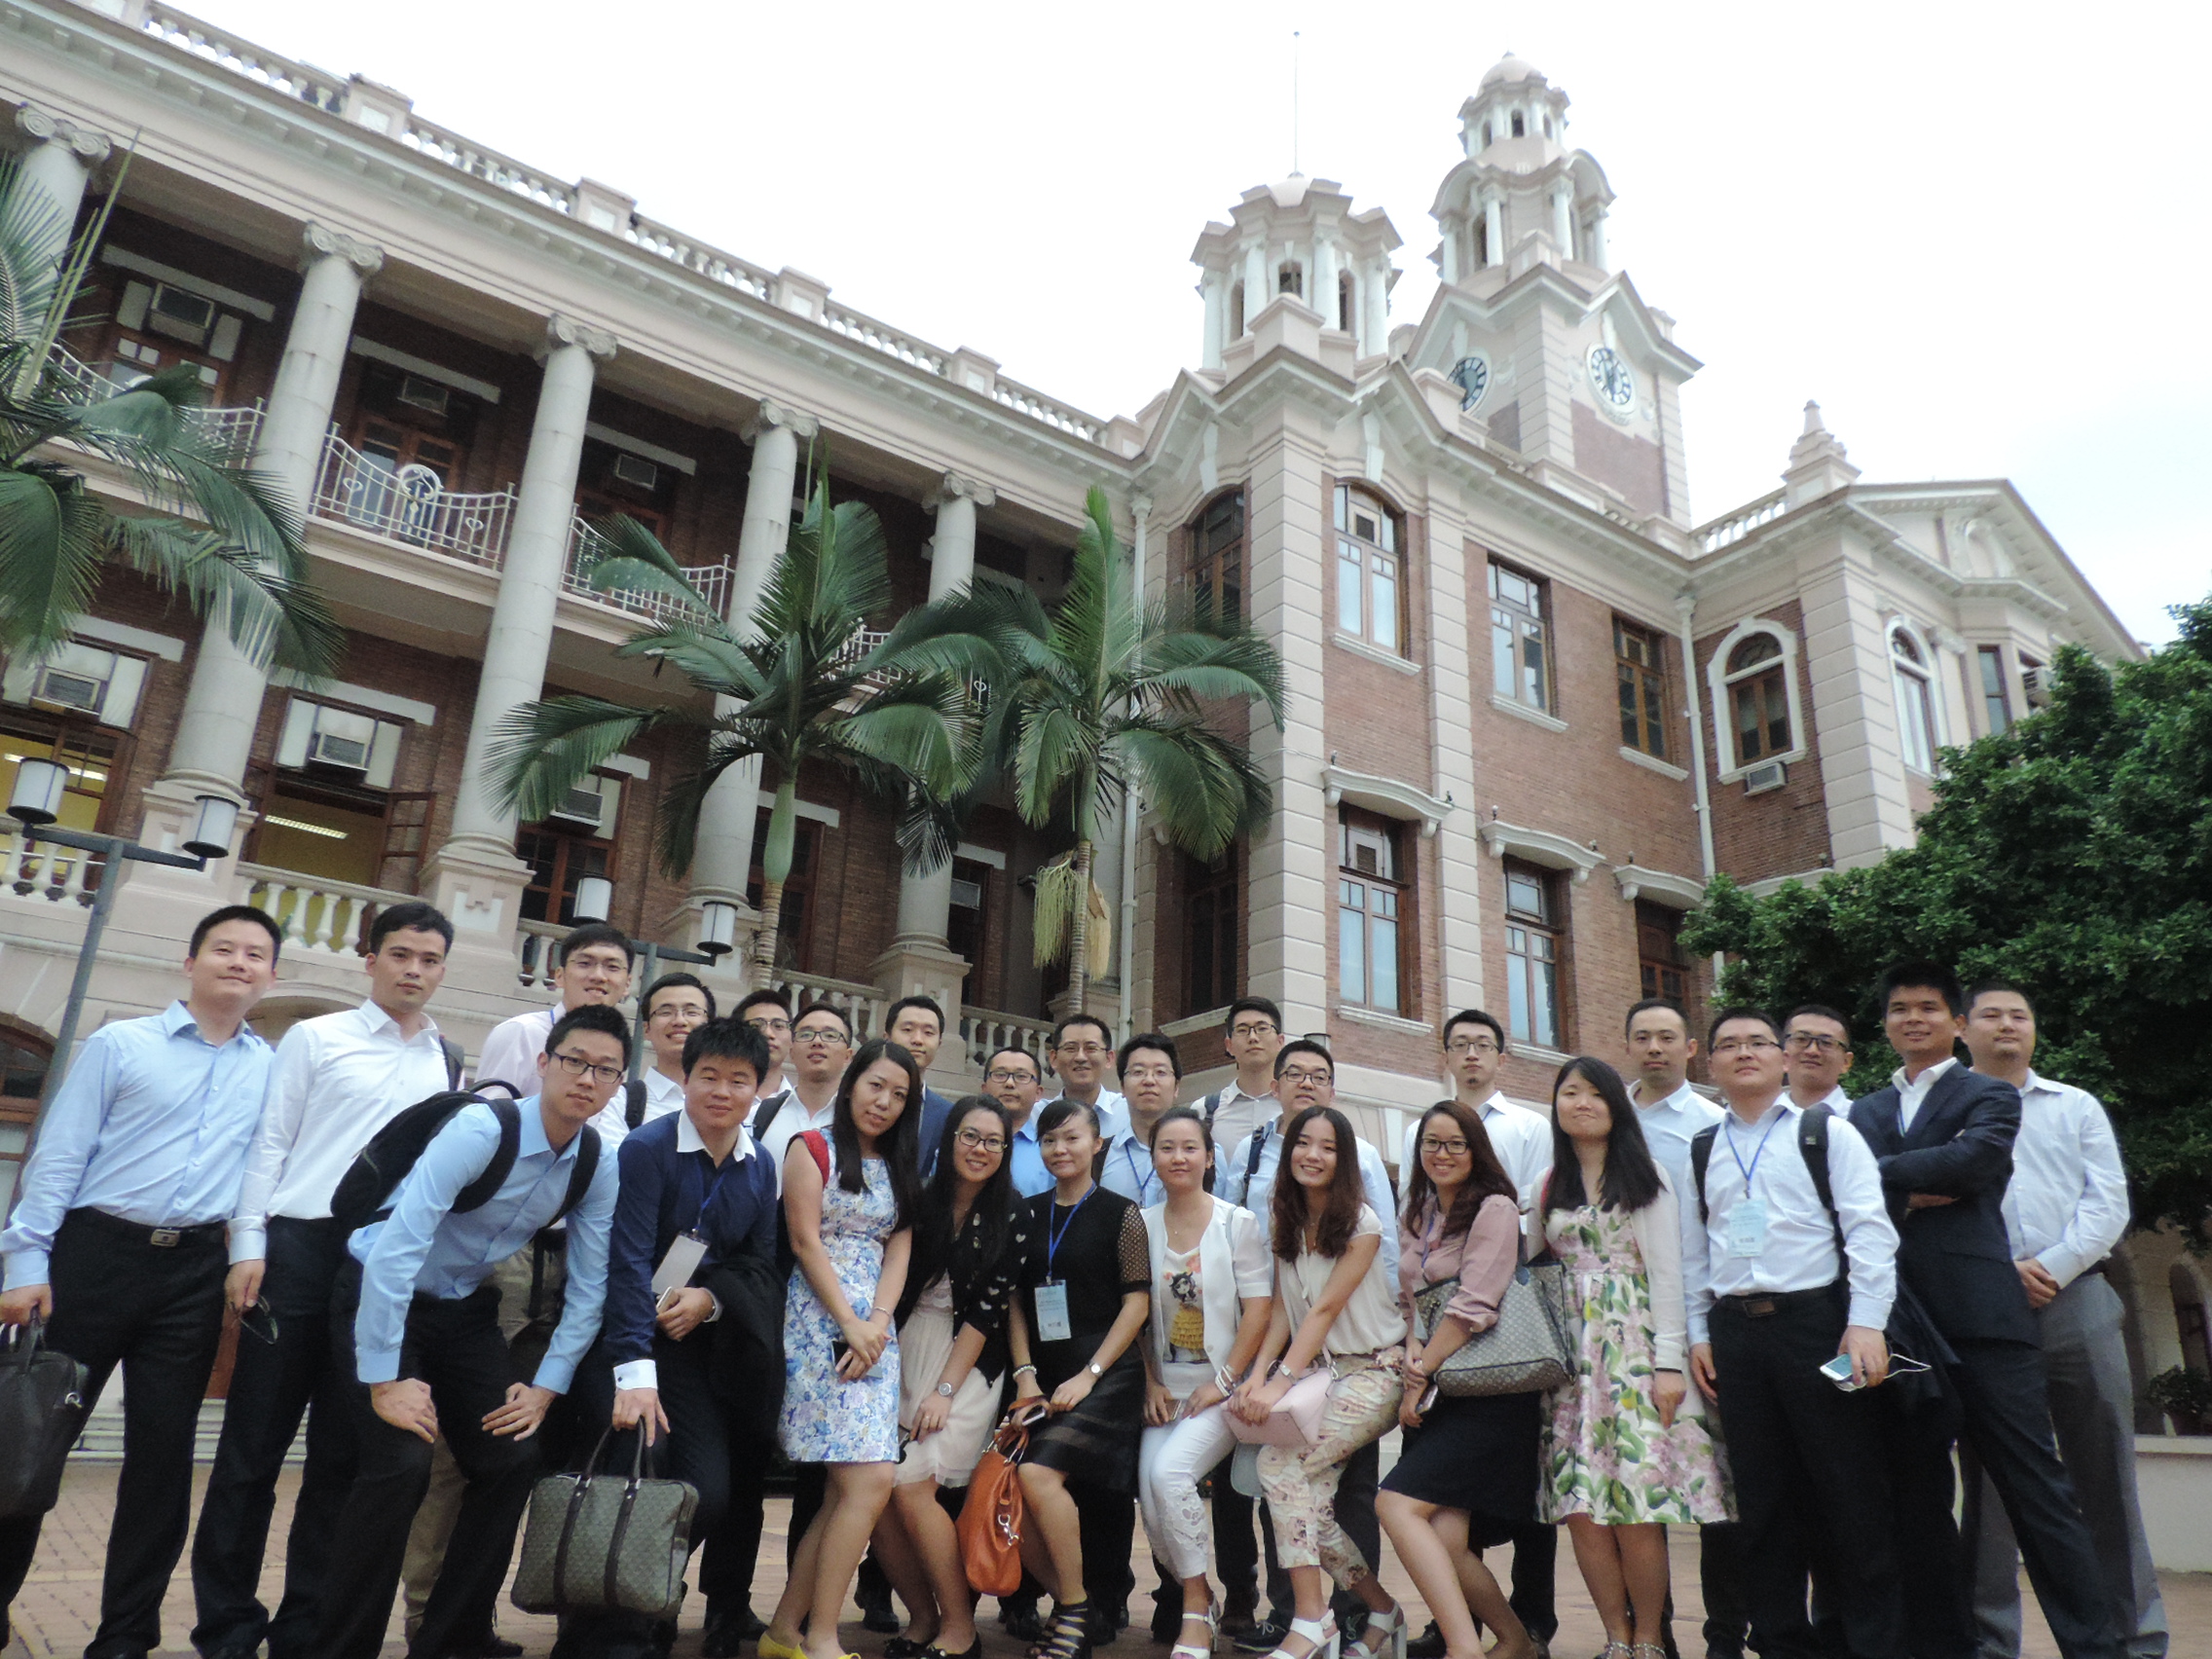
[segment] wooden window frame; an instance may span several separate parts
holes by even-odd
[[[1235,1001],[1243,980],[1242,960],[1243,928],[1241,914],[1243,863],[1240,847],[1234,845],[1210,866],[1188,854],[1182,856],[1183,896],[1183,1011],[1186,1016],[1206,1013]],[[1201,953],[1211,970],[1211,977],[1200,979]]]
[[[1783,642],[1770,632],[1763,630],[1747,636],[1731,646],[1723,671],[1723,684],[1727,694],[1729,750],[1736,769],[1795,752],[1798,744],[1791,712],[1788,677],[1792,659]],[[1773,654],[1734,667],[1747,647],[1762,642],[1773,647]],[[1774,741],[1771,729],[1778,713],[1784,729],[1782,742]],[[1743,722],[1747,705],[1754,718],[1749,727]]]
[[[1984,735],[2000,735],[2010,729],[2013,719],[2003,645],[1984,644],[1976,648],[1976,658],[1984,724]]]
[[[1613,641],[1619,685],[1619,708],[1624,745],[1658,759],[1668,759],[1668,702],[1665,638],[1656,631],[1617,616],[1613,617]],[[1648,650],[1648,661],[1638,657],[1632,647],[1640,645]]]
[[[1334,489],[1336,628],[1375,648],[1401,657],[1409,652],[1408,571],[1400,517],[1374,491],[1342,483]],[[1354,502],[1373,514],[1377,532],[1372,538],[1360,535]],[[1388,583],[1388,595],[1379,594],[1379,584]],[[1383,636],[1382,619],[1387,617],[1388,636]],[[1356,616],[1346,614],[1356,605]]]
[[[1692,992],[1692,967],[1678,944],[1682,914],[1641,898],[1635,903],[1641,988],[1640,995],[1644,998],[1666,996],[1687,1006]]]
[[[1239,488],[1221,493],[1189,522],[1186,577],[1195,603],[1202,609],[1211,604],[1225,620],[1243,620],[1247,570],[1248,519],[1244,492]]]
[[[1901,625],[1893,624],[1887,637],[1898,719],[1900,756],[1905,767],[1931,777],[1936,774],[1942,736],[1933,651]]]
[[[1567,933],[1559,873],[1519,860],[1503,860],[1502,899],[1506,933],[1508,1025],[1512,1040],[1557,1051],[1566,1049],[1565,966]],[[1541,903],[1533,910],[1516,904],[1516,882],[1533,883],[1541,896]],[[1536,995],[1539,980],[1548,980],[1543,998]],[[1539,1022],[1538,1014],[1548,1014],[1548,1030]],[[1541,952],[1534,948],[1539,940],[1549,948]]]
[[[1549,610],[1549,581],[1493,558],[1486,563],[1486,584],[1491,619],[1493,657],[1492,695],[1557,718],[1556,663]],[[1502,590],[1506,581],[1526,584],[1530,596],[1527,602]],[[1532,638],[1536,648],[1532,686],[1528,645]]]
[[[1339,807],[1339,848],[1337,918],[1339,957],[1336,991],[1339,1005],[1400,1017],[1414,1017],[1417,1003],[1413,974],[1414,890],[1403,826],[1399,821],[1348,806]],[[1378,996],[1376,928],[1386,923],[1391,931],[1389,998]],[[1356,862],[1355,836],[1379,836],[1388,849],[1388,867],[1365,868]]]
[[[778,932],[779,972],[805,974],[816,972],[810,960],[817,887],[822,871],[824,826],[817,820],[801,817],[795,820],[793,870],[786,884]],[[757,810],[748,875],[747,902],[757,912],[764,887],[762,861],[770,813],[764,805]],[[796,905],[796,922],[792,922]]]

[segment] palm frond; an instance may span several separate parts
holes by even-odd
[[[662,793],[655,837],[656,857],[664,872],[675,879],[687,875],[695,855],[698,827],[710,793],[731,766],[762,755],[750,729],[723,725],[709,737],[705,758],[697,768],[677,774]]]
[[[102,529],[106,542],[127,565],[169,591],[182,591],[196,612],[222,626],[241,652],[255,660],[293,669],[312,679],[334,675],[345,654],[346,633],[317,595],[300,582],[268,568],[261,559],[206,526],[167,516],[103,514]]]
[[[552,812],[577,784],[645,730],[674,718],[671,711],[636,708],[595,697],[566,694],[521,706],[503,718],[484,757],[500,805],[527,822],[540,819]]]
[[[593,591],[636,591],[652,593],[671,598],[709,617],[718,616],[714,607],[693,587],[687,572],[645,526],[626,514],[590,521],[588,528],[601,543],[599,555],[589,566],[588,578]]]
[[[38,656],[66,642],[96,588],[103,549],[100,535],[102,510],[73,474],[47,467],[0,468],[0,635],[14,650]]]
[[[29,343],[41,334],[55,303],[57,283],[70,227],[58,203],[45,191],[32,188],[22,176],[20,156],[0,157],[0,340]]]
[[[1115,734],[1116,748],[1171,842],[1199,859],[1218,857],[1239,834],[1259,834],[1272,816],[1272,791],[1243,745],[1191,716],[1140,717],[1123,723]]]

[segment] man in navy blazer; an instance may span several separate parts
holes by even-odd
[[[2002,1209],[2022,1108],[2013,1085],[1968,1070],[1953,1055],[1966,1012],[1957,977],[1937,964],[1908,962],[1885,973],[1880,987],[1886,1033],[1903,1062],[1887,1087],[1856,1101],[1849,1117],[1876,1155],[1899,1238],[1899,1272],[1957,1357],[1948,1370],[1963,1409],[1964,1430],[2000,1493],[2047,1623],[2066,1659],[2120,1659],[2123,1651],[2095,1551],[2057,1452],[2049,1419],[2039,1332],[2010,1254]],[[1973,1653],[1967,1580],[1952,1514],[1949,1458],[1945,1448],[1918,1480],[1900,1484],[1899,1554],[1956,1563],[1956,1610],[1946,1601],[1940,1620],[1916,1619],[1914,1654]]]

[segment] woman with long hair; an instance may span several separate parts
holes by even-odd
[[[1278,1560],[1293,1583],[1295,1617],[1272,1659],[1333,1659],[1339,1642],[1321,1568],[1372,1609],[1353,1650],[1368,1659],[1386,1651],[1404,1659],[1404,1614],[1336,1520],[1333,1505],[1345,1459],[1387,1431],[1397,1416],[1406,1324],[1395,1299],[1390,1261],[1382,1255],[1383,1222],[1364,1200],[1357,1141],[1348,1120],[1333,1107],[1313,1106],[1293,1117],[1284,1138],[1283,1168],[1271,1191],[1271,1245],[1277,1262],[1276,1291],[1269,1328],[1250,1375],[1236,1387],[1230,1409],[1249,1423],[1261,1424],[1308,1369],[1325,1363],[1333,1374],[1315,1439],[1306,1445],[1268,1444],[1258,1454],[1259,1479],[1273,1521]]]
[[[1574,1379],[1553,1394],[1541,1445],[1545,1473],[1538,1499],[1545,1520],[1564,1521],[1609,1642],[1602,1659],[1659,1659],[1669,1583],[1665,1526],[1732,1519],[1722,1463],[1685,1375],[1686,1322],[1677,1198],[1650,1153],[1625,1086],[1611,1066],[1584,1055],[1566,1062],[1554,1083],[1554,1166],[1540,1209],[1545,1237],[1569,1273],[1582,1332]]]
[[[1476,1335],[1491,1328],[1523,1255],[1518,1196],[1476,1111],[1449,1099],[1427,1109],[1416,1130],[1417,1162],[1408,1179],[1399,1235],[1400,1305],[1410,1323],[1399,1419],[1406,1431],[1405,1450],[1378,1495],[1378,1516],[1437,1624],[1449,1659],[1479,1659],[1478,1620],[1498,1634],[1493,1659],[1530,1659],[1539,1651],[1482,1559],[1482,1550],[1509,1541],[1517,1528],[1532,1520],[1538,1466],[1539,1392],[1437,1398],[1428,1393],[1436,1369]],[[1454,1286],[1424,1339],[1417,1303],[1428,1286]]]
[[[1093,1173],[1101,1139],[1098,1113],[1087,1103],[1062,1097],[1037,1117],[1040,1151],[1055,1187],[1024,1201],[1027,1238],[1010,1328],[1018,1407],[1046,1410],[1032,1428],[1018,1474],[1029,1523],[1020,1540],[1024,1564],[1054,1594],[1054,1614],[1036,1652],[1048,1659],[1082,1659],[1094,1638],[1077,1505],[1066,1485],[1072,1477],[1106,1498],[1125,1502],[1134,1492],[1145,1399],[1145,1370],[1135,1343],[1151,1307],[1147,1233],[1134,1203],[1096,1185]]]
[[[1182,1630],[1170,1659],[1206,1659],[1219,1617],[1207,1574],[1211,1549],[1209,1513],[1197,1485],[1235,1448],[1225,1401],[1248,1369],[1267,1333],[1272,1309],[1273,1263],[1261,1224],[1249,1212],[1211,1196],[1205,1188],[1215,1153],[1202,1112],[1180,1105],[1164,1112],[1152,1126],[1150,1158],[1161,1199],[1144,1212],[1151,1268],[1151,1326],[1145,1353],[1149,1375],[1139,1482],[1142,1514],[1153,1552],[1182,1585]]]
[[[892,1490],[899,1453],[900,1357],[892,1317],[907,1277],[913,1217],[920,1198],[916,1134],[923,1085],[911,1053],[902,1046],[878,1038],[862,1046],[842,1075],[830,1134],[808,1129],[791,1142],[785,1162],[783,1202],[795,1263],[787,1292],[784,1331],[786,1383],[778,1438],[792,1461],[828,1464],[825,1501],[793,1554],[786,1589],[758,1644],[762,1659],[840,1659],[839,1615],[868,1540]]]
[[[893,1496],[874,1531],[876,1553],[910,1615],[905,1632],[885,1645],[886,1659],[980,1659],[973,1604],[952,1519],[938,1499],[939,1489],[966,1487],[996,1421],[1001,1383],[1008,1366],[1007,1309],[1026,1236],[1010,1173],[1011,1117],[990,1096],[970,1095],[956,1102],[944,1124],[930,1179],[917,1206],[909,1272],[896,1312],[902,1370],[901,1423],[908,1438],[896,1471]]]

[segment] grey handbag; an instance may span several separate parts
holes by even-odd
[[[1574,1375],[1573,1351],[1566,1310],[1565,1269],[1555,1261],[1543,1259],[1518,1267],[1500,1301],[1495,1324],[1472,1337],[1441,1364],[1431,1376],[1440,1395],[1447,1397],[1485,1396],[1546,1390],[1561,1386]],[[1415,1299],[1423,1342],[1431,1336],[1459,1282],[1456,1277],[1423,1288]]]
[[[27,1326],[12,1329],[0,1342],[0,1520],[32,1519],[52,1509],[56,1500],[66,1456],[82,1429],[87,1413],[84,1398],[88,1372],[75,1358],[44,1344],[40,1321],[34,1316]]]
[[[535,1613],[632,1611],[657,1621],[673,1621],[681,1610],[697,1491],[686,1482],[645,1476],[644,1433],[638,1431],[636,1456],[629,1476],[598,1472],[612,1429],[605,1432],[581,1473],[547,1475],[534,1487],[511,1600],[520,1610]]]

